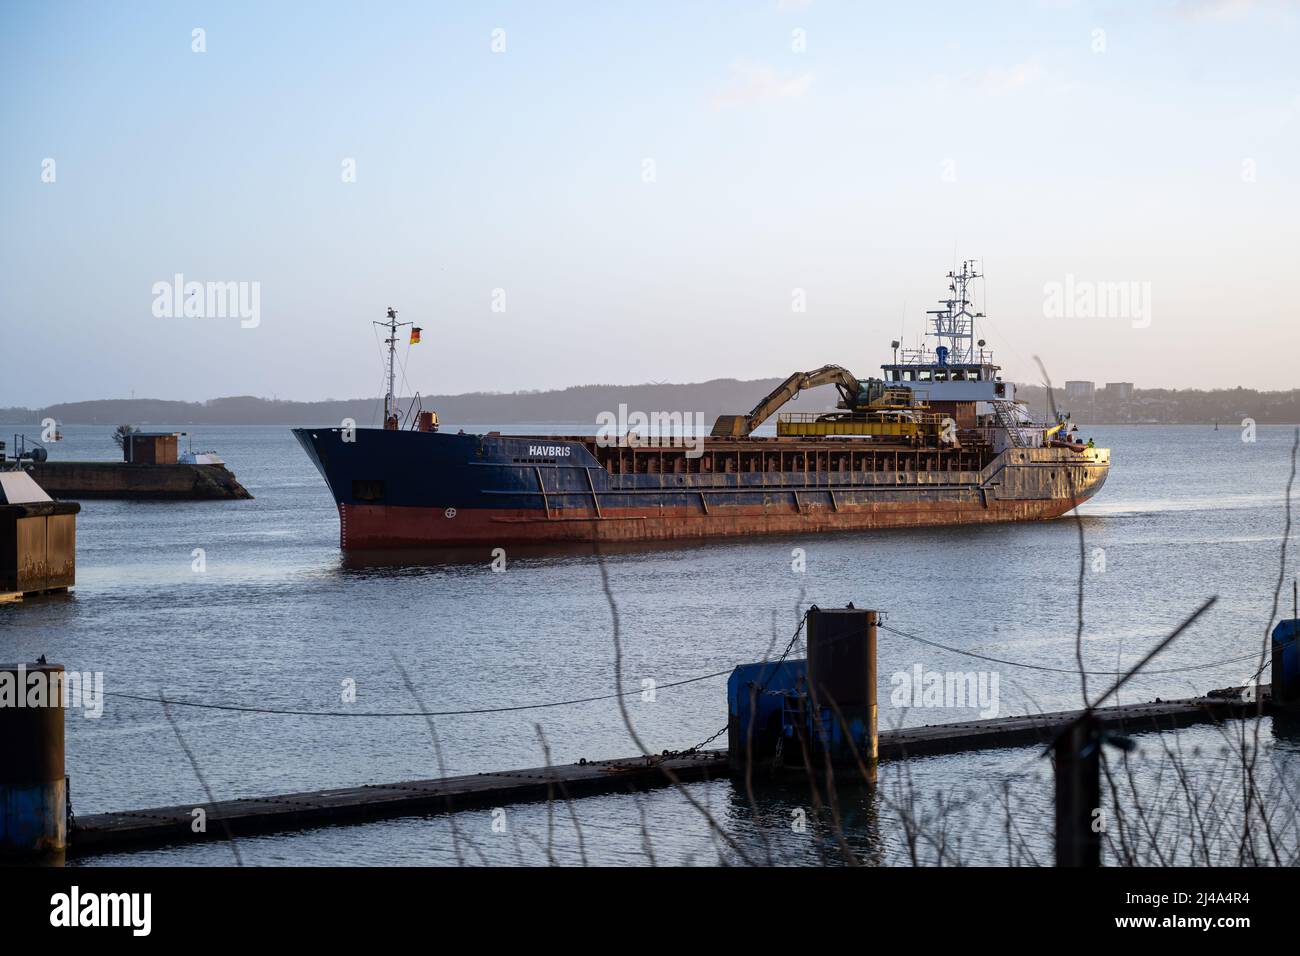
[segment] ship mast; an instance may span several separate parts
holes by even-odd
[[[387,390],[385,398],[384,425],[385,430],[396,430],[398,426],[398,418],[396,406],[395,377],[395,350],[397,339],[396,334],[397,328],[413,324],[409,322],[398,323],[397,318],[397,311],[390,306],[387,310],[387,321],[383,322],[376,321],[372,324],[381,326],[389,332],[386,341],[388,348],[388,373]]]
[[[974,260],[963,260],[960,273],[948,272],[950,297],[940,301],[944,308],[937,310],[929,310],[927,314],[933,316],[933,334],[940,343],[947,346],[949,352],[948,361],[959,365],[974,362],[974,320],[984,316],[971,311],[971,302],[967,295],[968,284],[983,274],[974,271]]]

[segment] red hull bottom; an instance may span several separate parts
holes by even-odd
[[[512,543],[672,541],[710,538],[998,523],[1054,519],[1068,512],[1077,504],[1073,499],[1050,499],[956,502],[933,501],[842,507],[810,507],[800,511],[712,507],[707,514],[696,508],[656,509],[653,514],[604,508],[598,517],[589,509],[564,512],[552,509],[549,519],[529,510],[452,509],[340,504],[341,548],[358,550],[479,545],[497,546]]]

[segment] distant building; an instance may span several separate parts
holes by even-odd
[[[175,464],[178,460],[178,433],[156,433],[134,432],[127,437],[123,447],[125,462],[155,464]]]
[[[1107,382],[1104,390],[1107,398],[1113,401],[1121,401],[1126,402],[1132,400],[1134,389],[1133,383],[1121,382]]]
[[[1091,400],[1095,394],[1095,383],[1090,381],[1065,381],[1065,392],[1068,399],[1076,401],[1081,400]]]

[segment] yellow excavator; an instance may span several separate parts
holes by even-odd
[[[812,435],[858,433],[915,434],[923,420],[932,417],[911,409],[920,408],[909,389],[894,387],[878,379],[861,380],[844,367],[827,365],[813,371],[794,373],[760,401],[748,415],[720,415],[710,433],[715,438],[746,438],[779,409],[803,390],[834,383],[841,397],[838,407],[847,411],[848,415],[832,413],[798,415],[778,422],[778,435]]]
[[[743,438],[748,436],[782,406],[796,396],[799,391],[834,383],[842,396],[841,406],[850,401],[856,401],[859,391],[859,379],[848,370],[836,365],[827,365],[814,371],[794,373],[759,402],[748,415],[720,415],[715,422],[711,433],[712,437],[728,437]]]

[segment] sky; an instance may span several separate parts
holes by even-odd
[[[447,393],[780,376],[834,362],[867,377],[889,358],[891,339],[915,344],[955,262],[977,259],[985,277],[974,284],[979,326],[1009,380],[1039,382],[1038,355],[1054,380],[1133,381],[1140,387],[1290,389],[1300,342],[1300,299],[1291,290],[1300,240],[1300,5],[1290,0],[902,4],[803,0],[463,3],[77,3],[6,0],[0,14],[0,406],[128,397],[197,400],[244,394],[303,400],[379,395],[384,365],[373,324],[390,306],[423,329],[421,345],[400,347],[408,392]],[[245,296],[243,311],[207,315],[211,290],[228,282]],[[181,296],[163,295],[181,275]]]

